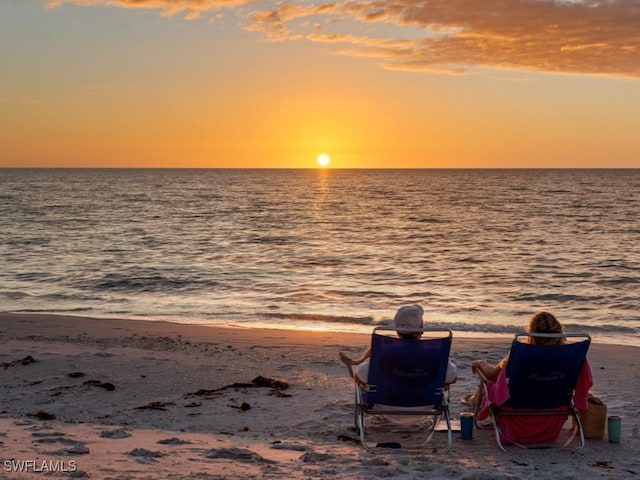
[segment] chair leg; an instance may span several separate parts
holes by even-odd
[[[571,434],[567,440],[563,445],[563,447],[568,446],[576,435],[579,434],[580,442],[580,448],[584,448],[585,444],[584,430],[582,425],[580,419],[579,413],[574,409],[572,413],[573,422],[574,424],[571,429]]]
[[[577,419],[578,425],[578,429],[580,436],[580,448],[584,448],[586,442],[585,441],[584,430],[579,418]]]
[[[364,448],[371,451],[371,448],[367,445],[365,437],[365,436],[364,413],[361,408],[360,411],[357,418],[358,418],[358,425],[359,435],[360,441]]]
[[[355,386],[355,399],[354,418],[355,426],[358,431],[359,437],[361,443],[365,449],[372,452],[374,451],[369,446],[366,441],[365,434],[365,419],[364,417],[365,413],[364,406],[362,400],[362,393],[361,388],[357,383]]]
[[[474,419],[475,426],[479,429],[485,428],[488,426],[480,424],[479,417],[480,409],[484,401],[485,396],[488,397],[488,394],[486,384],[484,380],[481,380],[477,387],[475,404],[473,409]]]
[[[453,435],[452,431],[450,413],[448,407],[444,409],[443,413],[447,424],[447,428],[448,442],[447,447],[440,453],[446,453],[450,450],[453,445]]]
[[[497,417],[495,413],[493,408],[490,408],[490,410],[489,414],[491,418],[492,421],[497,443],[500,449],[506,453],[507,451],[503,445],[502,444],[500,436],[500,431],[497,420]]]
[[[354,418],[353,416],[354,423],[354,427],[359,430],[358,414],[359,416],[359,397],[357,389],[357,385],[354,391]]]

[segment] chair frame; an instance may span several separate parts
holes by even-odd
[[[497,418],[500,416],[572,416],[573,422],[570,436],[562,446],[567,447],[578,433],[580,440],[580,448],[584,448],[585,444],[584,432],[579,413],[573,402],[572,395],[570,401],[565,405],[566,409],[551,411],[547,410],[531,409],[506,410],[500,406],[490,403],[489,408],[489,415],[498,445],[502,451],[507,452],[500,438],[500,430]],[[581,338],[581,341],[587,343],[586,349],[588,350],[591,340],[590,334],[582,333],[564,333],[560,334],[544,333],[530,333],[518,333],[513,337],[512,345],[520,339],[524,337],[535,338],[563,338],[567,339],[571,338],[576,339]],[[479,394],[475,404],[474,413],[475,423],[478,428],[486,428],[486,426],[478,423],[478,415],[483,395],[488,398],[487,379],[479,370],[480,383]],[[527,446],[515,443],[518,447],[528,448]]]
[[[368,451],[377,452],[366,441],[365,415],[387,415],[400,416],[404,415],[433,417],[432,425],[429,429],[427,438],[422,442],[421,446],[426,445],[432,437],[440,418],[445,420],[447,428],[447,446],[439,453],[445,453],[453,446],[453,437],[448,398],[448,388],[444,383],[444,372],[442,378],[442,385],[437,387],[432,393],[435,398],[439,398],[440,402],[429,405],[422,409],[416,406],[416,410],[406,411],[380,407],[368,401],[367,396],[373,392],[374,396],[379,390],[379,386],[373,385],[364,385],[355,380],[355,404],[354,421],[361,443]],[[430,335],[428,338],[412,339],[402,339],[402,341],[413,341],[428,342],[432,340],[445,342],[443,348],[447,350],[447,363],[442,367],[447,368],[453,334],[451,330],[445,329],[434,329],[421,328],[417,329],[402,329],[402,332],[419,332]],[[393,332],[397,333],[398,329],[391,327],[376,327],[372,334],[372,344],[375,335],[381,335],[390,336],[389,333]],[[372,356],[377,354],[372,351]]]

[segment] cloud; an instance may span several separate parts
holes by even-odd
[[[378,58],[387,68],[457,74],[487,68],[578,74],[640,77],[640,0],[445,0],[376,0],[333,3],[317,7],[302,4],[294,9],[282,6],[252,14],[251,29],[263,32],[271,41],[304,38],[310,41],[343,44],[341,54]],[[366,34],[349,32],[354,25],[377,27]],[[313,29],[306,28],[300,20],[305,17],[314,19]]]
[[[222,8],[228,8],[250,3],[255,0],[48,0],[47,5],[48,8],[54,8],[59,7],[65,4],[70,4],[80,6],[105,6],[125,8],[148,9],[160,10],[163,16],[172,16],[183,13],[186,19],[195,19],[204,13],[218,10]]]
[[[453,74],[471,73],[487,68],[589,75],[606,75],[639,78],[640,71],[640,0],[378,0],[327,2],[321,3],[311,0],[271,1],[267,0],[50,0],[49,7],[66,4],[158,9],[164,15],[184,14],[186,18],[196,18],[205,12],[236,7],[245,29],[263,34],[266,40],[276,42],[304,40],[325,43],[339,54],[374,58],[386,68]]]

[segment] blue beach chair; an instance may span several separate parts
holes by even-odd
[[[379,327],[373,330],[371,341],[371,353],[367,385],[362,385],[356,381],[355,386],[355,423],[363,446],[373,452],[366,440],[366,415],[415,416],[424,419],[431,417],[431,421],[426,428],[428,435],[422,446],[430,440],[440,419],[446,422],[448,441],[443,453],[451,448],[453,441],[451,423],[445,384],[445,379],[452,340],[452,332],[448,330],[415,329],[410,331],[423,332],[423,336],[418,339],[397,338],[397,329],[388,327]],[[377,446],[400,448],[399,442],[380,442]]]
[[[580,439],[580,448],[585,446],[584,434],[578,411],[574,404],[574,393],[591,341],[590,335],[584,334],[559,334],[525,333],[514,336],[508,360],[503,373],[506,377],[508,389],[508,399],[500,405],[491,402],[486,378],[481,378],[480,394],[489,399],[489,414],[498,446],[506,452],[503,442],[529,448],[533,447],[550,446],[555,442],[562,426],[569,416],[573,416],[573,423],[569,437],[563,446],[567,446],[578,432]],[[536,424],[541,427],[544,421],[551,422],[548,431],[532,432],[533,438],[529,441],[526,430],[527,425],[521,420],[519,425],[507,417],[537,417]],[[555,338],[571,339],[573,343],[567,343],[560,345],[540,345],[519,341],[524,337]],[[548,433],[556,438],[541,444],[535,440],[535,435],[543,436]],[[477,406],[482,403],[482,398],[478,398]],[[532,425],[532,419],[523,421]]]

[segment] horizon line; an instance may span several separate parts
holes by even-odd
[[[89,167],[85,166],[71,167],[52,167],[0,167],[0,170],[302,170],[325,171],[366,170],[640,170],[640,167],[139,167]]]

